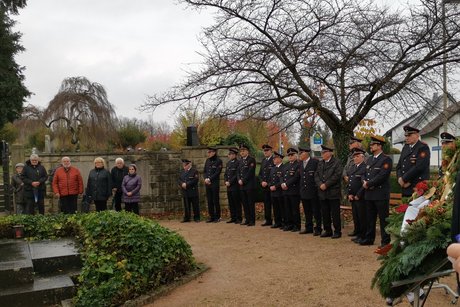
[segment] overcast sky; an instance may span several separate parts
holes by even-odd
[[[211,23],[212,19],[210,12],[199,13],[174,0],[139,0],[133,1],[119,0],[40,0],[28,2],[27,8],[21,10],[19,15],[12,17],[18,22],[14,29],[23,33],[22,44],[27,50],[17,57],[17,61],[21,66],[25,66],[26,86],[35,94],[28,100],[31,104],[45,107],[58,91],[61,82],[65,77],[83,76],[104,86],[108,94],[109,101],[115,105],[118,116],[148,119],[148,114],[139,112],[135,109],[144,102],[146,95],[165,90],[182,80],[187,64],[200,62],[196,52],[201,49],[197,37],[202,27]],[[172,117],[174,107],[163,109],[153,115],[154,121],[164,121]]]

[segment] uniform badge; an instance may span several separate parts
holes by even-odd
[[[426,156],[426,152],[421,152],[420,155],[421,158],[425,158]]]
[[[383,164],[383,168],[386,169],[390,168],[389,167],[389,165],[390,164],[387,163]]]

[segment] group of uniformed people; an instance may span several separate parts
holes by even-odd
[[[362,148],[361,139],[352,136],[349,143],[350,154],[344,169],[335,155],[333,148],[322,145],[321,160],[310,156],[310,149],[301,147],[287,149],[288,162],[283,164],[284,155],[276,151],[269,145],[263,145],[264,158],[261,162],[259,177],[263,193],[265,222],[261,225],[304,234],[311,233],[315,236],[337,238],[342,237],[340,207],[342,196],[341,184],[345,185],[346,197],[352,205],[354,231],[348,235],[353,236],[352,241],[361,245],[373,245],[376,235],[375,231],[377,216],[380,222],[381,248],[390,243],[390,236],[385,230],[389,213],[390,187],[390,175],[393,163],[391,158],[383,153],[385,138],[372,135],[370,145],[370,157]],[[256,160],[249,155],[249,147],[243,144],[238,148],[229,148],[228,161],[225,167],[224,177],[231,219],[226,222],[250,226],[255,226],[255,220]],[[419,129],[409,126],[404,127],[406,143],[402,150],[400,159],[396,167],[396,174],[404,196],[411,196],[416,183],[429,178],[430,151],[427,145],[419,140]],[[223,166],[222,160],[217,157],[217,148],[208,147],[208,157],[205,163],[203,174],[206,190],[209,218],[206,222],[219,222],[221,217],[219,200],[220,176]],[[194,220],[199,221],[198,187],[199,175],[190,160],[183,159],[183,169],[180,175],[179,184],[183,192],[184,202],[184,222],[191,222],[191,211],[193,207]],[[300,203],[302,204],[305,217],[305,228],[301,229]],[[443,142],[452,142],[455,138],[448,133],[441,136]]]

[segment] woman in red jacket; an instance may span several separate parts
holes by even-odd
[[[59,199],[60,204],[61,212],[68,214],[75,213],[77,210],[77,203],[78,195],[83,193],[83,180],[80,172],[76,167],[71,166],[70,157],[63,157],[61,161],[62,163],[62,167],[58,167],[55,171],[53,180],[52,185],[53,191]]]

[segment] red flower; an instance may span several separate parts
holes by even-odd
[[[395,210],[396,212],[401,213],[405,213],[409,205],[407,204],[402,204],[398,206]]]
[[[426,180],[425,180],[416,184],[415,188],[417,192],[418,195],[421,196],[429,189],[428,185]],[[423,194],[420,194],[421,193]]]

